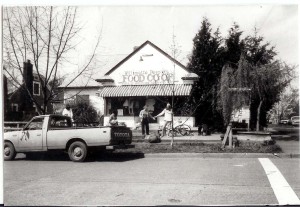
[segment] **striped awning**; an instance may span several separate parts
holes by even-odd
[[[192,88],[192,85],[177,84],[171,85],[173,84],[162,84],[160,85],[131,85],[123,86],[107,87],[103,87],[105,88],[99,90],[99,96],[102,97],[128,97],[147,96],[172,96],[174,90],[174,95],[177,96],[189,96]]]

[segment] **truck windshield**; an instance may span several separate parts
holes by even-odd
[[[71,120],[65,117],[51,117],[50,123],[50,127],[53,128],[68,128],[72,127],[72,125]]]

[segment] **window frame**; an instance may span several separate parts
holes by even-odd
[[[18,112],[19,110],[19,105],[16,103],[12,103],[11,105],[13,113],[14,112]],[[14,107],[16,107],[16,110],[14,110]]]
[[[33,95],[35,95],[40,96],[40,87],[41,89],[40,85],[41,86],[40,82],[34,81],[33,82],[33,89],[32,87],[33,91]],[[38,93],[35,93],[35,84],[39,85],[38,86]]]

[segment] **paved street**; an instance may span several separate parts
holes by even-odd
[[[288,141],[278,140],[277,139],[276,144],[280,146],[283,152],[283,153],[290,154],[300,154],[300,142],[298,141],[293,141],[295,140]]]
[[[300,195],[300,158],[281,158],[269,156],[265,159],[259,159],[260,156],[237,155],[222,157],[222,154],[213,156],[208,155],[188,154],[147,155],[127,156],[122,155],[113,157],[109,156],[83,163],[73,163],[63,156],[55,159],[34,160],[24,159],[21,155],[17,160],[4,163],[4,199],[5,205],[214,205],[223,204],[227,205],[248,204],[277,204],[285,201],[274,195],[284,188],[293,192],[295,197],[288,195],[289,202],[298,202]],[[280,186],[280,177],[271,178],[272,174],[283,176],[289,185]],[[270,164],[274,164],[279,171],[274,170]],[[271,179],[276,179],[275,184]]]

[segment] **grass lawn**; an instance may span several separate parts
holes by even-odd
[[[121,152],[144,153],[278,153],[282,152],[281,147],[275,144],[271,145],[265,145],[261,143],[249,142],[241,142],[239,146],[232,149],[226,148],[222,148],[221,144],[219,143],[205,144],[207,143],[187,143],[189,142],[182,143],[178,143],[174,142],[173,147],[171,147],[170,143],[156,143],[140,142],[135,144],[135,148],[123,150],[118,150],[115,152]]]

